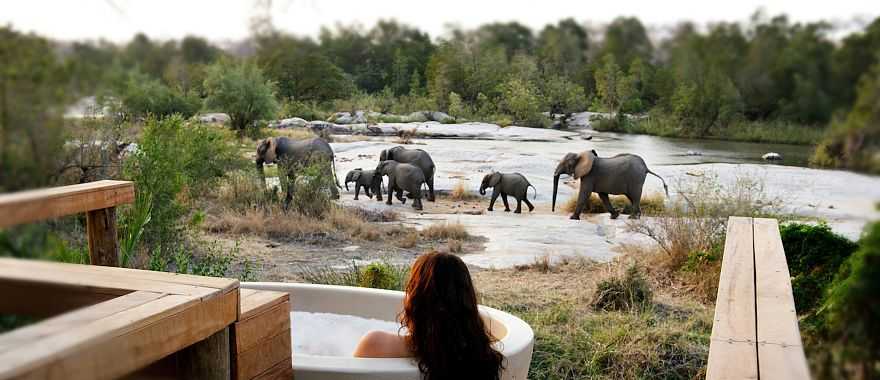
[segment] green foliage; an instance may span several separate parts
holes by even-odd
[[[845,368],[852,372],[842,377],[863,378],[877,378],[880,374],[880,319],[880,305],[877,301],[877,296],[880,292],[880,223],[872,223],[866,229],[866,233],[860,241],[858,250],[843,265],[834,282],[824,307],[827,311],[827,322],[831,337],[841,346],[838,368]]]
[[[295,169],[297,176],[286,181],[282,179],[282,187],[286,186],[290,186],[289,180],[295,181],[294,186],[295,186],[294,195],[292,202],[293,209],[304,216],[318,218],[323,217],[328,214],[333,205],[330,190],[332,187],[336,186],[331,174],[326,168],[330,165],[327,161],[319,159],[314,159],[309,163],[301,166]]]
[[[89,263],[88,249],[84,242],[68,241],[64,235],[54,230],[68,230],[72,234],[84,234],[82,227],[71,218],[65,218],[67,222],[60,225],[34,224],[23,225],[0,231],[0,256],[7,256],[19,258],[31,258],[80,264],[85,264]]]
[[[514,123],[534,127],[544,127],[548,124],[548,120],[541,114],[540,101],[537,91],[538,90],[522,79],[512,78],[501,85],[501,94],[499,108],[513,117]]]
[[[369,264],[361,270],[361,277],[359,285],[360,287],[364,287],[382,289],[400,289],[403,287],[399,280],[401,279],[395,272],[395,267],[386,263],[377,262]]]
[[[605,110],[614,114],[618,117],[622,107],[635,95],[635,79],[625,74],[615,60],[614,56],[609,54],[603,57],[603,64],[595,73],[596,93],[598,102]]]
[[[816,307],[820,304],[828,287],[841,266],[858,247],[855,243],[833,232],[827,224],[812,225],[795,223],[790,223],[780,226],[780,232],[792,281],[792,288],[798,314],[805,315],[813,312]]]
[[[592,304],[593,308],[597,310],[610,311],[628,311],[641,310],[650,306],[652,301],[652,292],[650,287],[638,268],[634,265],[627,269],[625,276],[622,278],[612,278],[599,283],[595,292]]]
[[[448,110],[450,115],[457,118],[466,115],[467,111],[462,103],[462,99],[458,94],[454,92],[449,92],[449,103]]]
[[[142,74],[132,74],[129,78],[120,97],[123,114],[129,119],[142,118],[149,116],[164,117],[178,114],[185,118],[193,116],[201,107],[201,100],[194,93],[183,93],[178,89],[173,89],[156,79],[152,79]]]
[[[329,116],[329,112],[320,107],[317,102],[311,101],[288,101],[283,104],[278,115],[280,119],[294,117],[298,117],[309,121],[320,120],[324,120]]]
[[[725,77],[719,70],[709,68],[704,78],[694,81],[681,82],[676,89],[671,101],[672,105],[672,113],[678,120],[687,135],[702,137],[708,135],[711,128],[725,125],[735,119],[740,112],[739,93],[730,79]]]
[[[265,79],[261,70],[255,65],[251,63],[236,63],[220,62],[209,66],[204,86],[207,93],[206,106],[227,113],[230,117],[231,127],[240,133],[246,129],[253,126],[255,121],[274,117],[278,107],[275,97],[275,85],[270,81]]]
[[[542,82],[541,94],[546,106],[542,108],[549,110],[551,115],[572,113],[586,110],[586,96],[582,87],[560,76],[551,76],[550,78]]]
[[[863,75],[858,88],[858,96],[855,104],[845,119],[834,121],[825,137],[818,145],[811,160],[812,165],[824,167],[840,167],[863,171],[875,174],[880,173],[880,106],[880,62],[871,71]]]

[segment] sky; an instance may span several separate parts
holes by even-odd
[[[468,28],[495,21],[518,21],[536,30],[567,17],[597,25],[605,24],[618,16],[636,16],[649,27],[660,28],[686,20],[703,24],[720,21],[747,21],[756,10],[762,9],[769,15],[785,13],[794,21],[830,21],[849,30],[880,16],[880,0],[795,1],[745,0],[732,1],[690,0],[643,1],[627,0],[580,1],[546,0],[535,1],[439,0],[428,1],[412,0],[91,0],[0,0],[0,24],[10,24],[18,30],[36,33],[60,40],[104,39],[123,43],[139,32],[158,39],[180,38],[186,35],[198,35],[214,41],[234,41],[246,38],[250,32],[250,22],[260,9],[271,9],[272,22],[277,28],[297,35],[317,36],[322,26],[358,23],[368,28],[381,19],[394,19],[417,27],[435,37],[444,35],[450,25]]]

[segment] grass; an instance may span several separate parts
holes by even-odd
[[[601,283],[614,280],[625,282],[627,268],[637,257],[625,256],[607,264],[576,261],[559,263],[547,270],[535,267],[506,270],[482,271],[473,274],[482,299],[480,303],[507,311],[525,320],[535,331],[535,347],[528,377],[535,379],[649,379],[653,378],[674,379],[691,379],[704,376],[711,330],[712,314],[710,307],[687,300],[670,292],[677,285],[658,281],[650,274],[641,280],[653,289],[656,296],[641,307],[629,308],[619,311],[607,311],[594,309],[593,301]]]
[[[352,286],[397,290],[403,290],[409,275],[409,266],[391,264],[386,259],[363,266],[354,263],[342,270],[326,267],[313,268],[309,267],[303,267],[300,276],[305,282],[317,284]]]
[[[452,240],[457,240],[461,241],[470,239],[470,236],[463,224],[457,223],[441,223],[433,224],[423,229],[420,234],[423,239],[435,241]]]
[[[464,180],[459,180],[455,185],[451,191],[449,197],[450,199],[458,201],[465,201],[479,199],[480,197],[479,195],[469,190]]]
[[[643,196],[640,204],[641,210],[643,216],[649,216],[661,214],[665,209],[666,197],[660,193],[650,193]],[[629,214],[633,211],[630,203],[626,196],[620,195],[610,195],[609,198],[612,206],[623,214]],[[585,210],[586,213],[607,213],[597,193],[592,193],[590,199],[588,206]],[[575,194],[563,203],[560,208],[564,213],[574,213],[577,203],[577,191]]]

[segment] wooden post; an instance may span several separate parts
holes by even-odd
[[[87,229],[89,249],[90,263],[93,265],[112,266],[119,267],[119,254],[116,225],[115,207],[108,207],[87,212]]]
[[[226,327],[202,341],[198,342],[182,351],[181,350],[178,362],[180,379],[205,379],[228,380],[232,378],[230,343],[230,328]]]

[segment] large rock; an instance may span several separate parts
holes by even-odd
[[[230,121],[230,117],[224,113],[207,113],[199,115],[198,120],[203,123],[227,123]]]
[[[353,116],[350,112],[337,112],[331,115],[327,120],[328,121],[337,124],[353,124],[366,123],[368,119],[367,118],[367,113],[364,111],[356,111]]]
[[[302,118],[294,117],[275,121],[269,124],[269,128],[282,128],[280,129],[289,128],[302,128],[307,126],[310,123]]]

